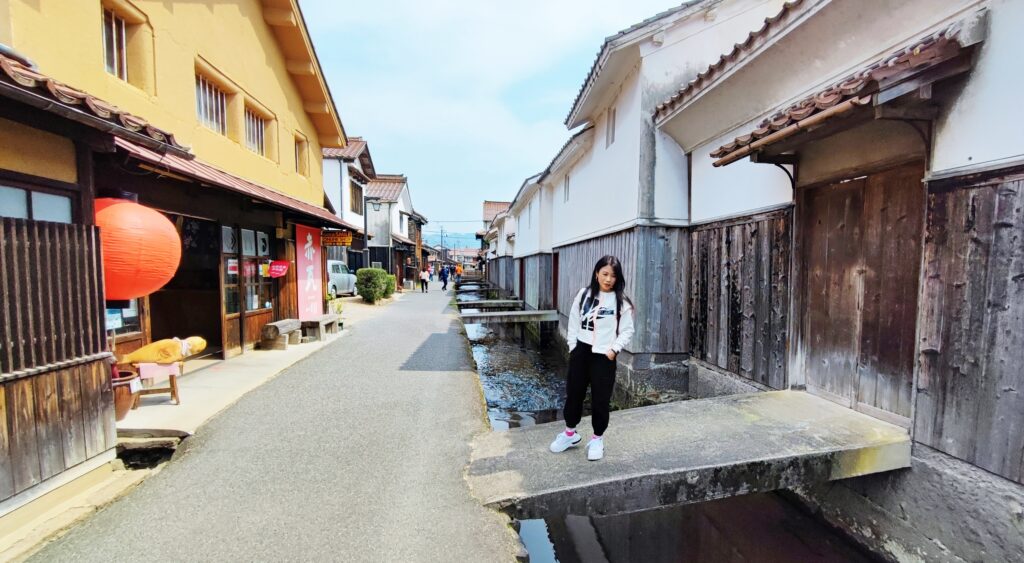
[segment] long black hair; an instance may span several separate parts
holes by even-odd
[[[581,299],[581,312],[584,308],[584,302],[590,301],[591,306],[596,306],[599,299],[601,289],[597,277],[600,270],[606,266],[612,266],[616,280],[613,289],[616,296],[616,333],[618,333],[618,326],[622,311],[623,303],[628,303],[632,306],[631,300],[625,295],[624,290],[626,282],[624,276],[621,263],[617,257],[609,255],[605,255],[596,263],[591,277],[586,299]]]

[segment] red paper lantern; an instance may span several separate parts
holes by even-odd
[[[178,267],[181,256],[181,241],[174,224],[161,213],[131,201],[111,198],[103,198],[95,200],[96,222],[99,227],[102,247],[106,300],[125,300],[145,296],[159,289],[172,279]]]

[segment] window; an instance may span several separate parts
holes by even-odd
[[[532,215],[533,203],[532,200],[528,206],[528,227],[532,227]]]
[[[569,174],[566,174],[563,180],[563,191],[564,201],[567,202],[569,201],[570,193],[570,178]]]
[[[298,174],[304,175],[308,175],[308,149],[307,151],[308,144],[305,137],[297,134],[295,137],[295,169]]]
[[[361,215],[363,214],[363,188],[355,182],[350,182],[350,208],[352,212]]]
[[[606,147],[607,147],[614,143],[615,139],[616,121],[616,110],[614,107],[607,110],[606,131]]]
[[[196,102],[197,116],[201,124],[216,132],[227,135],[227,94],[212,82],[200,75],[196,75]]]
[[[267,120],[248,107],[245,107],[245,144],[248,149],[262,156],[266,156],[266,138]]]
[[[121,335],[141,332],[142,328],[139,313],[139,299],[133,299],[128,302],[128,307],[121,309],[106,309],[106,315],[109,322],[114,321],[116,328],[112,328],[108,324],[108,329],[113,330],[116,335]]]
[[[71,197],[67,196],[15,187],[0,185],[0,216],[18,219],[30,219],[34,220],[64,223],[71,223],[73,218]]]
[[[103,38],[105,67],[107,72],[123,80],[128,81],[127,58],[126,21],[111,10],[105,8],[103,16]]]

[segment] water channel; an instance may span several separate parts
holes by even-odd
[[[710,502],[614,516],[590,516],[551,514],[543,519],[519,521],[519,533],[533,563],[551,562],[570,563],[596,562],[623,563],[637,561],[648,563],[688,561],[703,562],[824,562],[840,561],[863,562],[878,560],[779,494],[756,494]],[[557,347],[520,342],[519,331],[471,324],[466,329],[483,389],[492,430],[500,431],[561,420],[560,408],[564,399],[565,355]],[[460,302],[480,299],[471,293],[458,296]],[[537,455],[553,455],[540,450]]]

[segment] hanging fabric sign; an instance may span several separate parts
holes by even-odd
[[[323,315],[323,277],[321,265],[321,230],[296,224],[297,286],[299,313],[300,320],[311,320],[316,319]]]
[[[270,263],[269,268],[269,277],[274,278],[279,278],[284,276],[287,274],[289,266],[289,262],[284,260],[275,260]]]

